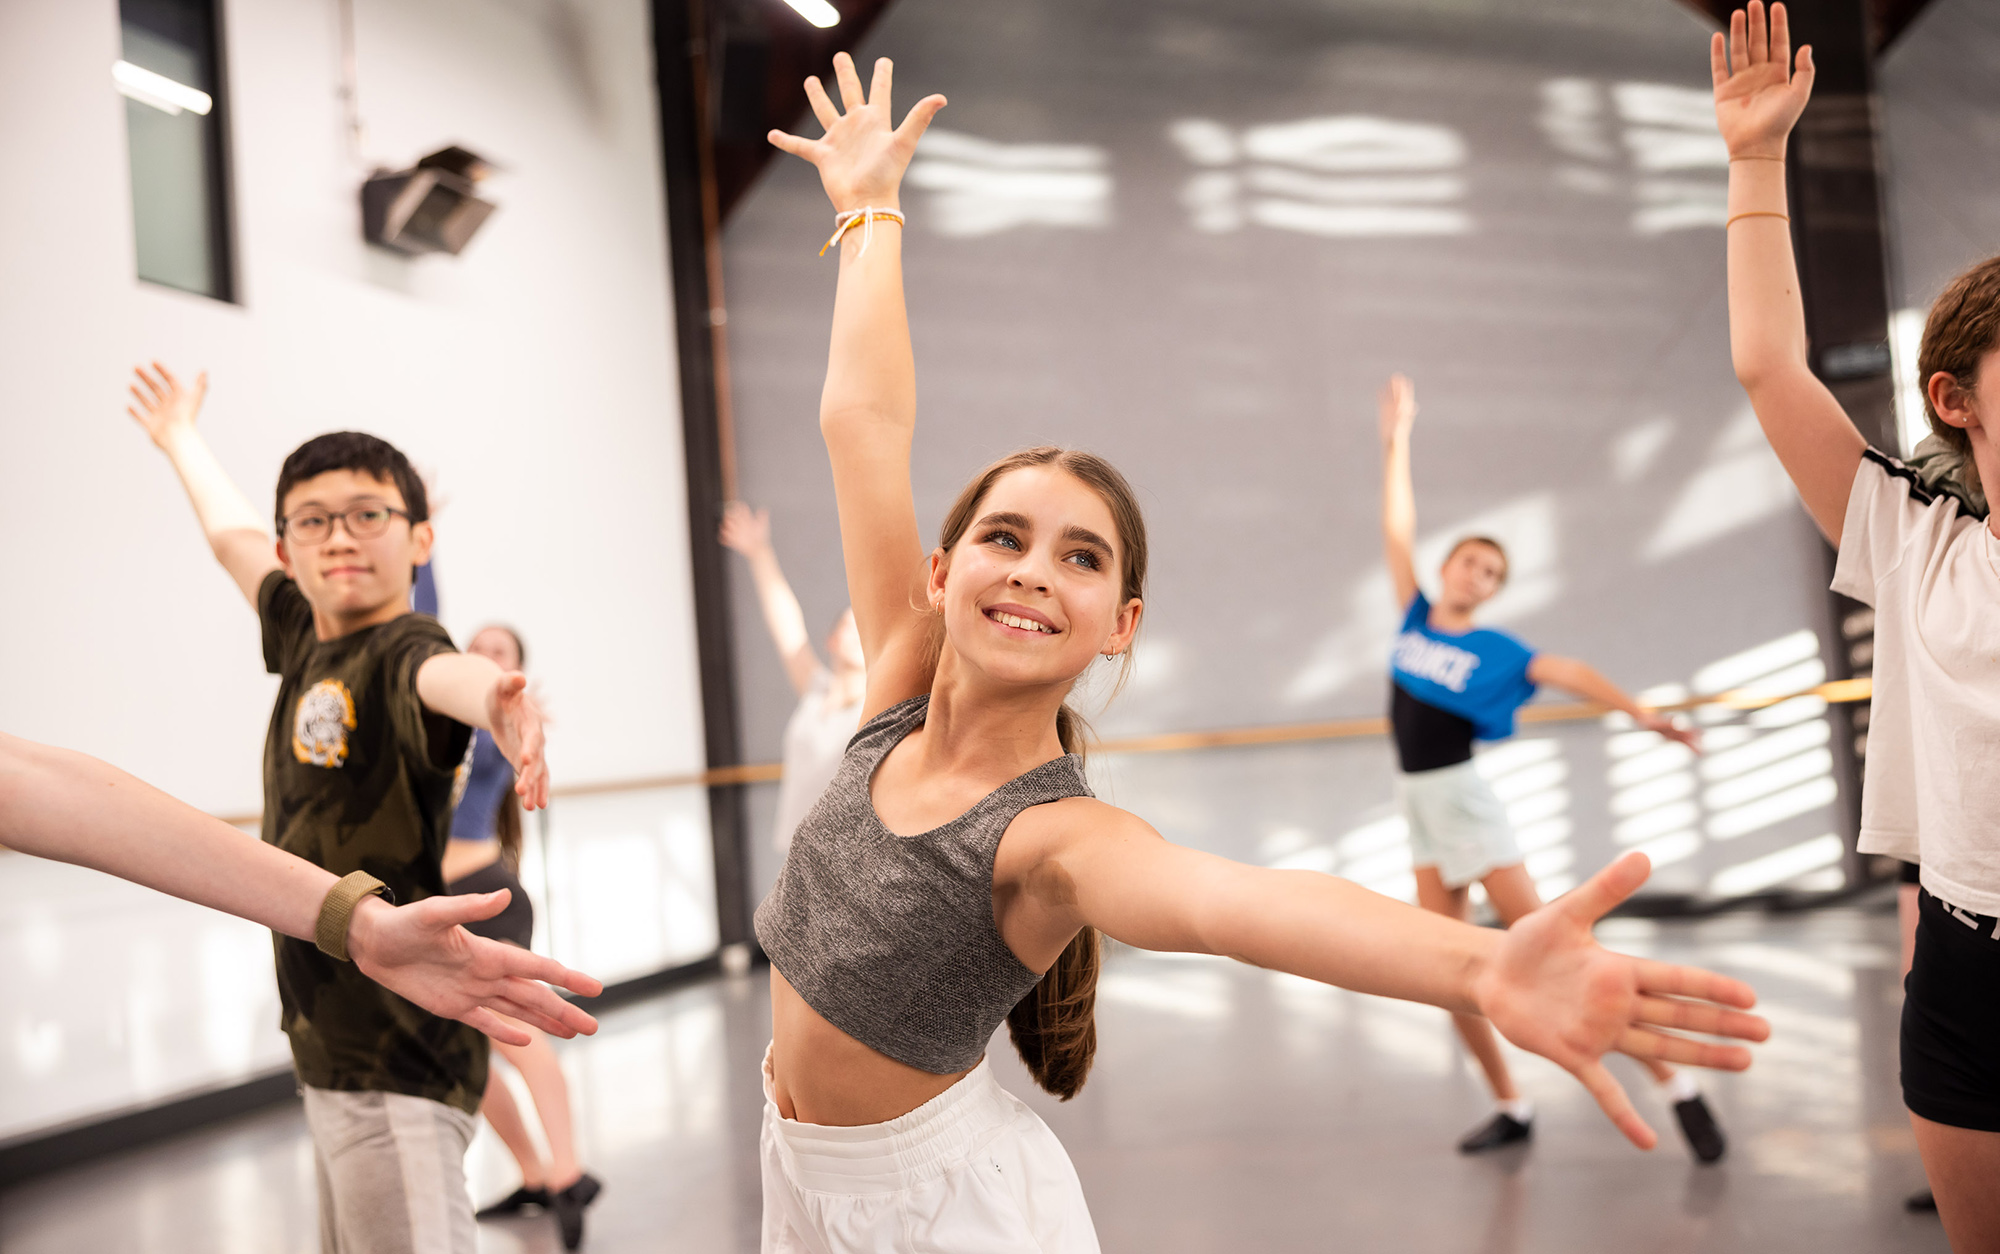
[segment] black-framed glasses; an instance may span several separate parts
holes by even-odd
[[[342,525],[353,540],[369,539],[385,533],[394,517],[410,518],[408,512],[380,502],[363,502],[337,512],[320,509],[304,510],[285,519],[281,534],[293,542],[310,546],[324,542],[330,535],[335,524]]]

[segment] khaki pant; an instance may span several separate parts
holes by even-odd
[[[319,1195],[322,1254],[476,1254],[476,1229],[464,1171],[464,1158],[476,1127],[473,1116],[431,1100],[394,1093],[334,1091],[309,1087],[301,1089],[314,1148]]]

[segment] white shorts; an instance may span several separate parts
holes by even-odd
[[[940,1095],[905,1115],[883,1123],[851,1127],[812,1125],[781,1117],[774,1102],[770,1054],[764,1062],[765,1108],[761,1138],[763,1193],[762,1254],[1098,1254],[1099,1246],[1076,1172],[1056,1136],[1032,1110],[1001,1088],[984,1062]]]
[[[1398,793],[1408,824],[1414,866],[1437,868],[1446,887],[1456,889],[1480,879],[1495,869],[1520,864],[1524,858],[1517,844],[1503,804],[1477,770],[1475,760],[1451,766],[1397,776]]]

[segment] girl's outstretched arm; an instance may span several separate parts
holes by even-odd
[[[1531,661],[1526,675],[1533,684],[1552,686],[1629,715],[1640,728],[1654,732],[1700,751],[1700,736],[1697,730],[1680,726],[1670,717],[1643,706],[1595,668],[1577,659],[1538,654]]]
[[[1515,1044],[1551,1059],[1575,1075],[1628,1138],[1644,1149],[1657,1140],[1601,1061],[1606,1052],[1739,1071],[1751,1064],[1747,1049],[1683,1037],[1666,1028],[1755,1041],[1769,1036],[1767,1023],[1746,1011],[1756,1000],[1748,985],[1703,970],[1631,958],[1599,947],[1591,925],[1643,883],[1650,868],[1643,854],[1628,854],[1577,889],[1502,931],[1474,927],[1385,897],[1328,874],[1252,867],[1169,844],[1138,818],[1097,802],[1067,802],[1073,833],[1027,883],[1044,886],[1043,897],[1073,912],[1074,921],[1141,948],[1217,954],[1350,989],[1484,1015]]]
[[[1727,41],[1719,32],[1711,39],[1711,64],[1718,124],[1729,150],[1728,294],[1733,365],[1771,444],[1822,532],[1838,546],[1849,496],[1866,442],[1825,385],[1811,372],[1802,302],[1787,215],[1785,168],[1787,138],[1809,98],[1814,72],[1810,47],[1800,48],[1793,68],[1785,5],[1772,4],[1767,22],[1762,0],[1750,0],[1747,9],[1734,12]]]
[[[1399,609],[1408,609],[1416,594],[1417,586],[1413,555],[1416,520],[1410,458],[1410,436],[1416,411],[1413,383],[1405,376],[1397,373],[1385,385],[1378,398],[1380,432],[1383,444],[1383,530],[1387,565]]]
[[[263,925],[298,939],[313,940],[322,904],[337,880],[330,872],[227,826],[97,759],[0,734],[0,841],[24,853],[93,868]],[[347,951],[364,974],[432,1013],[460,1020],[508,1044],[527,1045],[530,1035],[498,1016],[525,1022],[565,1038],[595,1031],[595,1020],[541,983],[556,983],[589,997],[602,991],[598,981],[517,947],[472,936],[459,925],[497,915],[508,899],[502,892],[433,897],[393,908],[378,897],[363,898],[350,918]]]
[[[751,571],[765,623],[795,692],[803,696],[811,687],[822,665],[812,646],[801,606],[782,570],[771,539],[768,509],[754,509],[742,501],[727,502],[719,534],[720,543],[743,555]]]
[[[910,482],[909,457],[915,422],[915,373],[903,292],[900,225],[879,218],[846,234],[840,245],[840,268],[828,369],[819,416],[832,467],[850,595],[868,669],[864,718],[929,688],[923,559]],[[870,208],[900,210],[899,185],[923,130],[946,101],[935,94],[916,104],[898,127],[893,125],[890,109],[892,66],[886,58],[877,61],[871,89],[865,96],[852,60],[844,51],[833,58],[843,107],[836,108],[817,78],[805,80],[806,94],[826,134],[816,141],[771,131],[772,144],[814,163],[837,214]]]

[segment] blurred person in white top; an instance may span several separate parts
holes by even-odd
[[[767,628],[799,700],[783,734],[782,772],[773,841],[780,854],[788,850],[792,835],[834,777],[849,741],[857,731],[866,684],[865,663],[851,608],[844,608],[824,641],[828,662],[823,663],[811,644],[802,608],[784,575],[772,546],[768,511],[735,501],[726,506],[720,532],[721,543],[743,555],[748,563]]]

